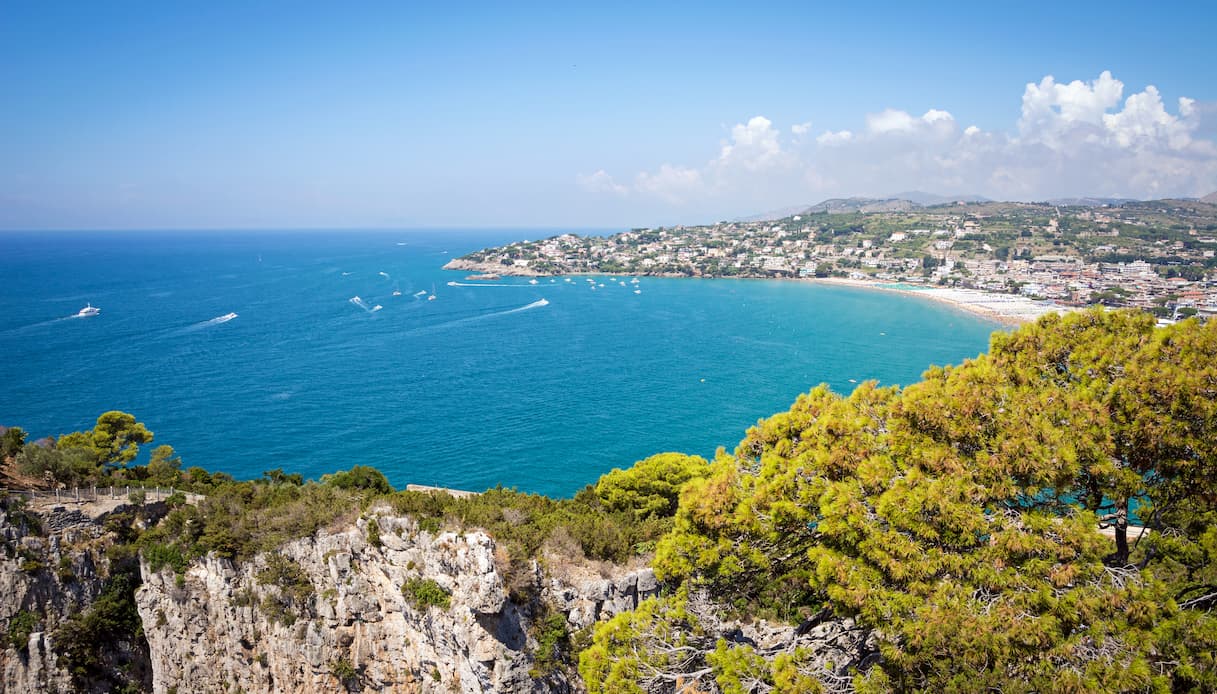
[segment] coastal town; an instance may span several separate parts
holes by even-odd
[[[1166,322],[1194,315],[1217,315],[1217,204],[1203,200],[1118,201],[1069,200],[1054,203],[964,202],[924,207],[906,200],[828,200],[791,216],[691,226],[640,228],[607,236],[565,234],[478,251],[451,261],[446,268],[507,275],[532,276],[600,273],[641,276],[728,278],[798,278],[873,285],[903,291],[933,290],[945,300],[991,306],[990,314],[1024,320],[1044,312],[1097,304],[1142,308]]]

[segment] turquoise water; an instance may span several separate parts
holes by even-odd
[[[710,456],[718,445],[732,449],[756,420],[789,407],[797,395],[824,381],[841,393],[868,378],[887,384],[913,382],[929,364],[954,363],[983,351],[996,325],[933,302],[887,292],[779,281],[660,279],[598,276],[595,290],[582,276],[532,284],[516,278],[464,287],[464,274],[439,269],[449,258],[479,248],[547,233],[508,231],[0,234],[0,424],[20,425],[36,437],[86,428],[106,409],[132,411],[185,462],[247,478],[276,467],[313,477],[360,463],[381,468],[395,486],[416,483],[479,490],[499,484],[552,495],[568,496],[610,469],[668,449]],[[95,318],[69,318],[89,302],[102,310]]]

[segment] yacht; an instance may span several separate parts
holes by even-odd
[[[80,309],[76,315],[76,317],[89,317],[98,315],[100,312],[100,308],[92,307],[90,302],[85,308]]]

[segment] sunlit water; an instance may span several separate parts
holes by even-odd
[[[912,382],[931,364],[954,363],[983,351],[994,324],[935,303],[892,293],[779,281],[654,279],[608,276],[474,282],[440,268],[449,258],[490,245],[549,234],[515,231],[0,234],[0,424],[20,425],[36,437],[85,428],[105,409],[132,411],[190,464],[249,478],[278,467],[310,477],[359,464],[379,467],[396,487],[416,483],[480,490],[498,484],[554,495],[569,495],[607,471],[663,450],[710,455],[718,445],[732,449],[755,420],[789,407],[797,395],[824,381],[841,393],[868,378],[887,384]],[[88,302],[102,310],[96,317],[73,318]]]

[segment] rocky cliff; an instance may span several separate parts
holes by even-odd
[[[0,558],[0,623],[6,626],[0,657],[3,692],[49,692],[112,691],[127,684],[139,689],[152,686],[147,666],[146,649],[141,639],[114,635],[102,642],[81,639],[96,626],[96,633],[105,633],[112,623],[122,624],[121,606],[104,614],[91,610],[108,591],[120,589],[123,572],[132,569],[133,554],[113,551],[118,538],[104,527],[109,519],[135,515],[129,507],[118,506],[96,516],[50,504],[32,509],[21,499],[9,498],[0,507],[0,537],[4,548]]]
[[[300,692],[331,691],[436,692],[582,692],[572,659],[551,654],[554,627],[568,639],[660,592],[652,570],[590,563],[571,565],[546,556],[533,563],[530,575],[515,578],[509,595],[493,539],[483,532],[430,532],[385,507],[371,509],[353,523],[315,533],[238,563],[211,555],[176,572],[169,566],[155,568],[135,551],[133,530],[156,522],[164,508],[117,506],[98,513],[9,503],[0,515],[0,534],[6,550],[0,558],[0,624],[7,630],[0,656],[4,692]],[[802,628],[719,622],[713,602],[701,595],[699,613],[708,650],[719,639],[749,645],[770,656],[806,646],[818,652],[821,665],[846,676],[845,669],[874,648],[867,635],[847,622],[809,621]]]
[[[589,580],[578,586],[547,582],[543,596],[559,598],[551,603],[539,599],[520,605],[512,602],[495,564],[495,542],[483,532],[426,532],[411,519],[385,513],[371,512],[351,526],[289,543],[273,554],[261,555],[241,565],[213,557],[193,565],[180,578],[167,568],[155,573],[144,564],[144,582],[136,597],[148,642],[155,691],[242,692],[366,690],[392,692],[512,692],[577,690],[578,686],[567,669],[538,670],[535,628],[539,614],[558,609],[576,628],[637,604],[638,598],[657,591],[649,569],[614,579]]]

